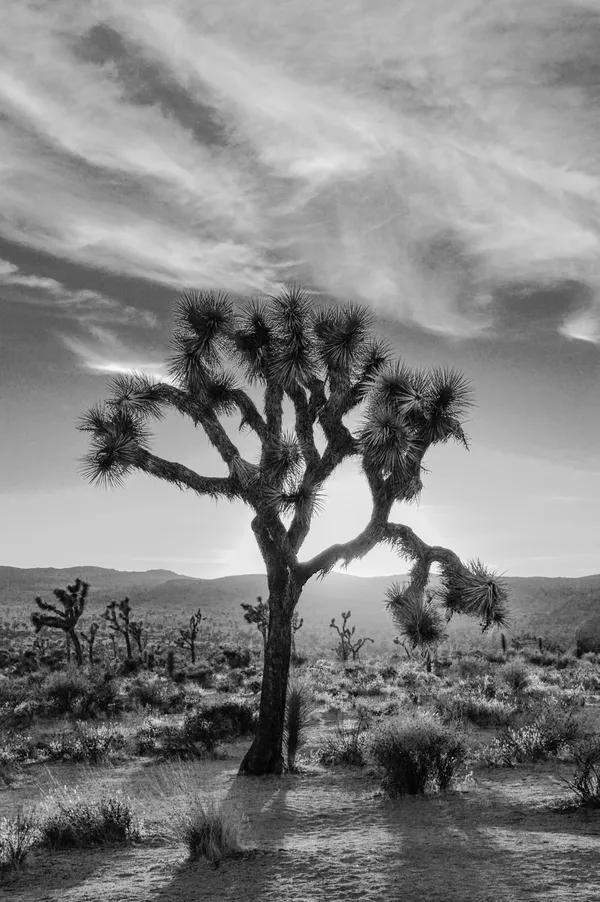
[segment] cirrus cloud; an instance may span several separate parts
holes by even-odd
[[[8,0],[0,42],[1,236],[72,261],[175,287],[199,285],[243,292],[270,290],[287,278],[302,277],[326,293],[367,302],[386,315],[451,335],[492,333],[499,290],[506,282],[549,285],[575,280],[592,288],[588,306],[558,326],[567,337],[599,342],[600,267],[600,73],[595,59],[600,35],[600,10],[596,0],[456,0],[375,0],[367,6],[354,0],[296,5],[269,0],[166,0],[100,0],[92,5],[66,0]]]

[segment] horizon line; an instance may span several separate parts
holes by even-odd
[[[124,570],[114,567],[108,567],[92,564],[80,564],[69,566],[56,567],[51,565],[31,567],[21,567],[8,564],[0,564],[0,569],[5,568],[24,571],[35,570],[73,570],[91,568],[119,573],[134,573],[145,574],[155,572],[163,572],[187,579],[211,581],[240,577],[267,577],[266,572],[231,573],[215,577],[196,576],[171,570],[164,567],[156,567],[143,570]],[[507,574],[502,574],[509,579],[544,579],[548,580],[563,579],[577,580],[600,576],[600,572],[573,576],[568,575],[546,576],[537,574],[519,575],[511,576]],[[363,580],[376,579],[392,579],[400,577],[409,577],[410,573],[392,573],[372,574],[368,576],[347,573],[343,570],[334,570],[330,572],[339,575]]]

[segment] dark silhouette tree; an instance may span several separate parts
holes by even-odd
[[[258,596],[255,604],[247,603],[241,603],[241,606],[244,611],[244,619],[247,623],[256,625],[263,639],[263,646],[266,647],[268,634],[269,616],[269,607],[268,603],[264,602],[261,596]]]
[[[34,611],[31,615],[31,621],[37,634],[45,627],[58,629],[64,632],[68,642],[72,644],[77,665],[83,666],[83,655],[80,641],[76,631],[78,622],[84,611],[89,588],[89,584],[77,578],[73,585],[67,586],[67,590],[57,588],[52,591],[61,606],[43,601],[39,595],[34,599],[40,611]]]
[[[245,603],[241,603],[241,606],[244,611],[244,618],[247,623],[256,625],[263,639],[263,646],[266,648],[268,634],[269,616],[270,617],[268,602],[264,602],[261,596],[257,596],[256,604]],[[291,649],[292,655],[295,654],[295,634],[302,628],[304,621],[295,610],[292,620],[292,638]]]
[[[351,611],[346,612],[342,612],[342,627],[338,626],[333,617],[330,623],[330,627],[336,630],[340,638],[340,643],[337,649],[340,658],[342,662],[346,662],[351,656],[353,661],[358,661],[360,650],[367,642],[374,642],[372,638],[367,637],[360,639],[353,640],[356,628],[354,625],[351,630],[347,625],[347,621],[351,618]]]
[[[191,617],[187,628],[179,628],[179,635],[176,640],[176,644],[180,647],[189,649],[192,665],[196,663],[196,644],[202,618],[202,613],[200,607]]]
[[[131,609],[129,596],[120,601],[112,600],[108,603],[105,611],[103,617],[108,623],[109,628],[116,634],[122,635],[125,642],[126,652],[127,659],[132,659],[131,628]]]
[[[93,667],[94,660],[93,656],[94,646],[99,628],[99,624],[94,620],[90,625],[88,632],[81,631],[80,634],[81,639],[86,643],[88,651],[88,658],[90,667]]]
[[[346,565],[384,542],[413,562],[409,591],[424,592],[432,565],[437,564],[447,579],[445,604],[450,612],[471,613],[487,623],[502,623],[506,616],[507,590],[492,572],[471,572],[449,548],[427,545],[407,526],[389,521],[393,505],[419,497],[424,456],[429,447],[452,440],[468,446],[462,423],[472,393],[463,375],[451,369],[416,370],[394,361],[387,343],[369,334],[370,313],[360,306],[318,307],[302,289],[291,286],[275,297],[253,301],[237,311],[228,296],[196,290],[183,295],[177,306],[168,381],[157,382],[142,374],[115,376],[109,399],[87,411],[78,427],[91,436],[91,448],[83,461],[83,476],[100,485],[122,485],[124,477],[136,470],[209,498],[244,502],[252,513],[251,526],[267,572],[269,616],[258,723],[255,736],[239,770],[253,775],[283,771],[282,749],[294,612],[304,586],[314,576],[324,577],[338,564]],[[321,504],[323,487],[341,464],[353,458],[359,460],[372,497],[372,510],[366,526],[351,540],[333,544],[306,561],[298,557]],[[226,467],[227,475],[206,477],[181,464],[156,455],[151,449],[150,420],[161,418],[171,408],[202,429]],[[240,426],[250,430],[259,448],[255,460],[245,459],[221,422],[227,415],[240,415]],[[262,410],[241,383],[241,378],[262,391]],[[291,405],[294,429],[284,430],[284,415]],[[362,421],[345,422],[345,418],[362,411]]]

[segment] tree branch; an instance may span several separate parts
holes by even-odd
[[[257,435],[264,446],[267,439],[267,425],[254,403],[244,390],[235,388],[232,392],[232,397],[241,412],[243,419]]]
[[[200,495],[205,495],[215,498],[224,497],[232,500],[236,498],[247,501],[243,487],[230,477],[203,477],[184,465],[166,460],[148,451],[140,450],[137,455],[136,468],[143,472],[176,485],[180,488],[188,488]]]
[[[297,385],[286,388],[287,393],[293,404],[295,412],[295,429],[307,468],[315,468],[321,459],[315,443],[313,426],[314,418],[309,409],[309,402],[303,388]]]
[[[229,466],[236,460],[240,458],[239,450],[231,440],[214,412],[200,401],[192,401],[187,394],[176,387],[166,384],[161,384],[162,395],[168,403],[184,415],[189,416],[196,425],[201,424],[210,442],[219,453],[224,462]]]

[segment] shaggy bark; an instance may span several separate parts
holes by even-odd
[[[286,576],[268,580],[273,586],[268,599],[270,612],[268,633],[264,653],[264,662],[258,725],[254,739],[240,766],[240,774],[259,775],[271,773],[280,775],[284,770],[283,739],[287,689],[292,647],[292,624],[295,607],[300,596],[300,590],[293,576],[287,572]]]

